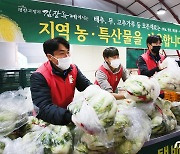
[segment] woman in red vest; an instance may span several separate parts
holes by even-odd
[[[95,84],[99,85],[102,89],[106,90],[113,94],[113,96],[117,99],[121,99],[125,98],[123,94],[123,92],[119,93],[117,87],[121,77],[124,82],[128,77],[128,71],[122,66],[120,62],[118,49],[113,47],[108,47],[110,48],[106,48],[103,52],[104,62],[96,72],[95,75],[96,79]]]
[[[75,88],[80,91],[84,90],[91,84],[89,80],[83,75],[76,65],[71,64],[70,54],[69,50],[70,46],[68,41],[61,37],[56,37],[58,38],[51,39],[44,42],[43,47],[45,53],[48,59],[48,61],[43,64],[39,67],[35,73],[33,73],[30,79],[31,84],[30,88],[31,88],[32,99],[34,104],[39,108],[39,113],[37,117],[49,123],[57,125],[65,125],[71,122],[71,113],[66,108],[72,101],[74,96]]]
[[[165,57],[159,53],[160,49],[161,49],[161,45],[162,41],[160,36],[156,35],[153,35],[148,37],[146,42],[147,44],[148,49],[145,53],[140,56],[137,62],[138,70],[138,74],[145,75],[149,77],[153,76],[155,73],[162,70],[160,63],[162,63]]]

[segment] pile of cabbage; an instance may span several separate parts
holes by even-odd
[[[26,122],[18,127],[14,126],[12,130],[5,134],[6,137],[0,137],[0,153],[12,153],[10,154],[19,153],[35,154],[38,153],[61,153],[65,154],[72,153],[78,154],[83,153],[91,154],[108,153],[114,153],[122,154],[126,153],[131,154],[135,154],[143,147],[144,143],[150,139],[151,134],[156,135],[164,134],[175,129],[177,125],[177,119],[179,119],[180,106],[179,102],[173,103],[172,104],[168,101],[159,98],[160,89],[157,82],[154,78],[152,79],[142,76],[134,76],[129,78],[127,82],[125,82],[125,89],[127,92],[127,99],[121,100],[116,100],[109,92],[102,90],[98,85],[91,85],[82,92],[75,96],[74,101],[67,107],[72,113],[72,119],[75,125],[73,129],[68,126],[56,126],[43,121],[31,116],[25,116]],[[27,110],[23,110],[23,112],[18,112],[16,117],[13,109],[6,111],[4,107],[2,111],[9,112],[8,120],[3,120],[1,117],[2,124],[6,126],[12,122],[17,121],[17,117],[23,117],[24,113],[28,112]],[[22,101],[28,101],[23,99],[21,92],[11,100],[16,100],[15,98],[21,97]],[[33,109],[32,103],[29,99],[29,108]],[[0,98],[6,99],[4,95],[0,95]],[[29,95],[29,88],[27,92],[26,96]],[[19,129],[12,132],[14,128]]]
[[[116,152],[122,154],[126,153],[133,154],[137,153],[142,147],[144,145],[145,141],[149,140],[151,132],[151,127],[149,118],[144,111],[137,109],[137,108],[125,103],[124,104],[120,103],[122,104],[118,104],[118,107],[113,125],[105,129],[106,134],[105,138],[101,139],[101,136],[87,134],[77,129],[75,131],[76,136],[80,136],[76,140],[76,144],[74,148],[74,152],[78,154],[79,153],[99,153]]]
[[[152,120],[151,121],[152,130],[152,134],[159,135],[168,133],[175,129],[177,125],[177,121],[175,116],[171,110],[171,102],[170,102],[166,100],[164,100],[160,98],[158,98],[155,102],[155,109],[154,111],[150,116]]]
[[[112,95],[106,91],[102,90],[98,86],[92,85],[87,88],[81,95],[74,99],[73,103],[69,105],[69,109],[73,114],[75,116],[75,120],[78,124],[74,131],[75,136],[75,140],[74,153],[105,153],[109,152],[126,153],[137,153],[142,147],[145,141],[149,139],[151,133],[151,129],[150,120],[146,113],[142,110],[141,110],[126,103],[118,103]],[[95,120],[93,129],[88,125],[93,123],[91,119],[98,119],[99,123],[96,120]],[[100,133],[95,133],[97,132],[92,130],[97,130],[100,123],[101,127]],[[92,107],[95,112],[91,114],[92,111],[88,109],[87,105]],[[85,109],[83,108],[83,104],[87,104]],[[86,110],[83,113],[82,110]],[[87,129],[90,130],[92,131],[87,131]],[[86,129],[83,127],[86,126]]]
[[[149,78],[145,76],[142,75],[132,76],[126,80],[124,86],[127,93],[128,94],[124,97],[131,99],[131,105],[138,108],[139,109],[143,110],[151,119],[151,123],[152,133],[154,135],[160,135],[168,133],[175,129],[177,125],[177,123],[176,117],[178,118],[177,112],[178,107],[174,108],[174,112],[177,116],[175,116],[171,110],[171,102],[162,99],[158,97],[160,93],[160,88],[159,84],[155,78]]]
[[[147,114],[150,119],[150,123],[151,129],[152,130],[151,135],[161,135],[166,134],[176,129],[177,125],[177,118],[179,115],[179,102],[174,104],[174,108],[172,107],[172,103],[166,100],[162,99],[158,97],[155,101],[146,103],[140,102],[136,102],[132,100],[128,99],[130,100],[125,99],[125,100],[118,101],[119,105],[120,103],[122,104],[126,103],[128,106],[135,107],[143,111]]]
[[[2,136],[7,135],[23,125],[27,122],[29,114],[30,115],[35,114],[38,112],[37,108],[34,108],[31,98],[30,92],[29,88],[27,88],[23,90],[21,89],[17,91],[11,91],[5,92],[0,95],[0,136]]]
[[[178,92],[180,92],[180,68],[177,63],[174,59],[167,57],[169,58],[167,58],[163,61],[161,65],[162,65],[163,69],[164,67],[165,69],[161,71],[154,75],[154,76],[158,81],[161,88],[162,89],[166,90],[170,90]]]
[[[1,138],[0,141],[0,146],[1,152],[2,150],[4,154],[9,153],[13,154],[15,153],[24,154],[22,153],[33,154],[39,153],[41,154],[45,153],[49,154],[54,153],[59,154],[57,153],[67,154],[72,152],[72,144],[73,138],[72,140],[72,135],[69,128],[66,126],[57,126],[43,122],[43,121],[33,117],[29,117],[28,123],[24,126],[18,130],[21,137],[16,136],[13,140],[9,138]],[[13,134],[10,134],[9,137],[12,137]]]
[[[137,102],[149,102],[155,100],[158,96],[160,92],[160,88],[158,83],[156,79],[147,77],[148,76],[138,75],[132,75],[126,80],[124,84],[124,88],[126,92],[125,98],[126,97],[127,99],[131,99]]]

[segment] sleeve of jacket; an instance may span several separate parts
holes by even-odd
[[[123,70],[122,76],[122,80],[125,81],[127,80],[129,76],[129,72],[126,68],[122,66]]]
[[[101,88],[102,89],[103,89],[111,93],[113,92],[113,88],[112,87],[108,81],[107,75],[102,71],[101,70],[97,70],[95,74],[96,79],[98,83]]]
[[[30,86],[32,98],[33,103],[39,108],[39,113],[37,117],[38,118],[43,120],[46,122],[56,125],[66,125],[71,122],[71,112],[63,108],[57,106],[52,103],[51,95],[50,92],[50,88],[49,88],[45,78],[44,79],[43,75],[37,72],[36,72],[32,74],[30,80]]]
[[[77,69],[77,73],[76,86],[77,90],[80,91],[80,92],[85,90],[88,86],[92,84],[82,73],[78,67],[76,65]]]
[[[138,61],[137,65],[139,70],[140,70],[140,74],[143,75],[145,75],[149,77],[153,76],[155,73],[156,72],[160,71],[159,70],[159,68],[157,67],[153,68],[155,69],[148,70],[146,63],[142,57],[141,55],[138,60]]]

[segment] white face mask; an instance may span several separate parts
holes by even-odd
[[[58,63],[57,67],[58,67],[63,70],[67,70],[70,66],[72,62],[71,63],[71,59],[68,55],[66,58],[58,58],[57,61],[58,59]]]
[[[121,64],[120,59],[115,59],[111,61],[111,66],[114,68],[118,68],[120,65]]]

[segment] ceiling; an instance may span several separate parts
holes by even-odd
[[[180,0],[103,0],[101,1],[105,1],[118,7],[118,12],[141,17],[158,20],[169,22],[176,23],[180,24]],[[161,7],[165,9],[166,11],[167,12],[163,15],[158,15],[156,14],[157,10],[161,8]]]

